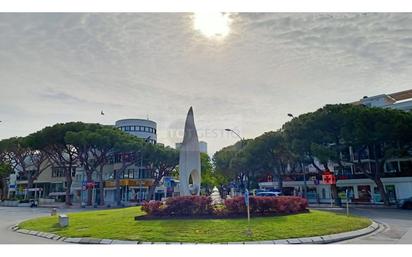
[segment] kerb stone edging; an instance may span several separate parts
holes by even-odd
[[[277,240],[255,241],[236,242],[220,243],[205,243],[208,244],[327,244],[351,239],[369,234],[375,231],[380,227],[379,223],[372,220],[372,224],[365,228],[358,230],[329,235],[319,236],[300,238],[296,238]],[[107,239],[85,238],[68,238],[64,237],[51,233],[42,232],[23,229],[19,229],[18,225],[15,225],[10,228],[15,232],[35,236],[53,240],[60,241],[67,243],[86,244],[156,244],[156,245],[160,244],[164,245],[173,244],[206,244],[204,243],[192,243],[170,242],[147,242],[135,241],[117,240]]]

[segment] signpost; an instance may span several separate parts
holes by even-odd
[[[249,196],[249,192],[247,188],[245,191],[245,196],[244,194],[245,199],[245,203],[247,210],[248,226],[247,235],[250,236],[252,235],[252,233],[250,229],[250,213]]]
[[[345,192],[346,194],[346,215],[349,216],[349,191],[347,188]]]

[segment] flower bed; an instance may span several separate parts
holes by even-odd
[[[301,197],[289,196],[270,197],[266,196],[258,196],[254,197],[250,197],[250,214],[259,214],[261,215],[273,213],[278,214],[290,214],[302,212],[307,209],[307,200]],[[246,207],[245,202],[243,197],[237,197],[225,200],[224,204],[226,211],[230,214],[240,214],[246,212]]]
[[[243,197],[237,197],[225,200],[223,205],[213,206],[212,203],[211,198],[206,196],[182,196],[178,197],[168,198],[165,202],[157,201],[153,201],[145,202],[142,206],[142,210],[145,211],[148,215],[136,217],[138,219],[145,219],[171,217],[172,218],[187,217],[214,218],[237,217],[244,217],[246,210],[245,202]],[[305,198],[289,196],[271,197],[263,197],[257,196],[255,197],[250,197],[250,212],[252,216],[261,216],[280,215],[300,213],[307,211],[307,202]]]

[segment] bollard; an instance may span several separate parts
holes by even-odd
[[[67,227],[69,224],[69,219],[67,215],[62,214],[60,215],[59,216],[59,223],[60,227]]]
[[[51,212],[51,216],[56,216],[57,214],[57,209],[56,208],[52,208]]]

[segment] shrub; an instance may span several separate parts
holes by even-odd
[[[252,213],[267,214],[271,213],[284,214],[289,214],[301,212],[305,211],[307,207],[307,203],[306,199],[300,197],[290,196],[269,197],[261,196],[256,196],[254,197],[250,197],[249,201],[250,205],[250,212]],[[226,209],[229,214],[244,214],[246,211],[246,207],[244,197],[234,197],[233,199],[228,199],[224,202]]]
[[[152,201],[145,202],[143,203],[141,209],[150,215],[154,216],[158,216],[162,215],[162,203],[161,201],[157,201],[151,200]]]
[[[151,201],[143,203],[142,210],[148,213],[148,215],[155,216],[195,216],[213,214],[213,207],[211,204],[211,198],[206,196],[182,196],[176,197],[168,198],[164,204],[160,201]]]
[[[183,196],[179,197],[168,198],[166,201],[166,205],[165,209],[166,215],[176,216],[199,215],[204,215],[211,214],[213,210],[211,203],[211,198],[206,196]]]
[[[224,205],[214,208],[210,197],[204,196],[182,196],[178,197],[168,198],[165,202],[157,201],[151,201],[143,203],[142,208],[149,216],[195,216],[212,215],[219,216],[242,215],[246,214],[246,206],[244,201],[244,197],[235,197],[224,201]],[[251,214],[258,214],[262,215],[269,214],[291,214],[305,211],[307,207],[307,202],[305,198],[290,196],[281,196],[279,197],[250,197],[250,210]]]
[[[237,196],[239,197],[234,197],[230,199],[226,199],[224,202],[225,207],[227,212],[230,213],[234,214],[234,213],[238,214],[239,213],[244,213],[246,210],[245,202],[244,201],[244,197],[243,197]]]

